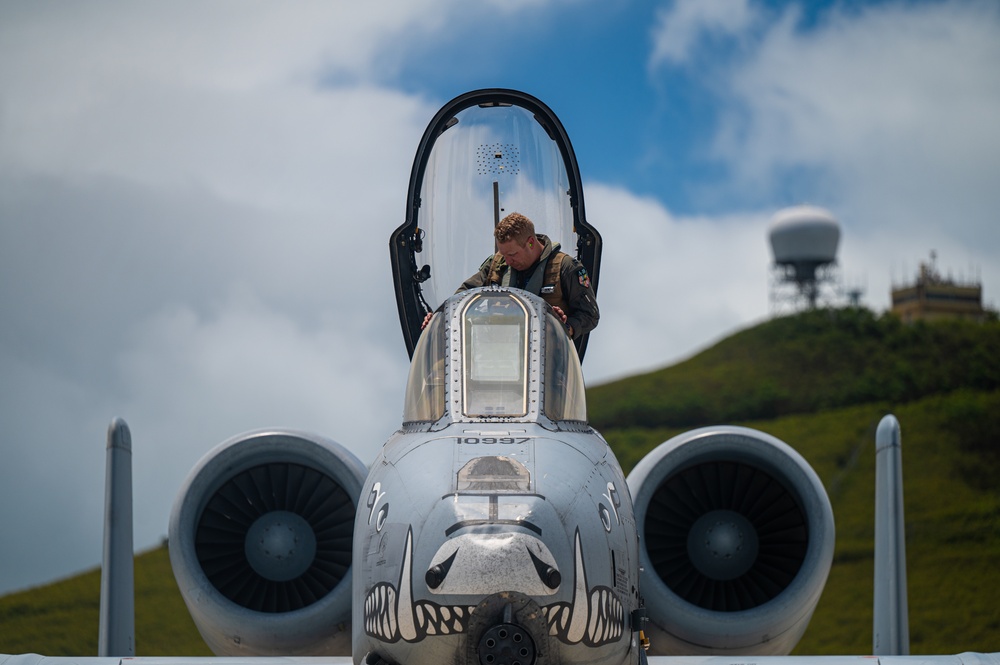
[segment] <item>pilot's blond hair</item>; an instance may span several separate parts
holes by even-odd
[[[517,212],[512,212],[499,222],[495,229],[494,235],[497,243],[503,243],[515,240],[522,245],[530,237],[535,235],[535,230],[533,222],[528,218],[522,214]]]

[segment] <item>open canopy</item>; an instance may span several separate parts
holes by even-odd
[[[426,130],[417,151],[410,179],[405,222],[391,234],[390,250],[400,321],[408,353],[412,356],[426,312],[436,310],[494,251],[493,228],[505,215],[517,211],[532,219],[538,232],[561,244],[563,252],[576,256],[587,269],[596,293],[598,284],[601,247],[600,235],[585,219],[581,179],[573,150],[563,127],[551,110],[532,96],[512,90],[490,89],[467,93],[450,101],[438,112]],[[583,357],[588,338],[584,335],[576,341],[579,357]]]

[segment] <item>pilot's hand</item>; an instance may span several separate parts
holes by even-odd
[[[553,310],[562,323],[565,324],[567,320],[567,315],[560,307],[556,306],[552,306]]]
[[[433,315],[433,313],[432,312],[428,312],[425,316],[421,324],[421,330],[423,330],[427,326]],[[564,320],[565,322],[565,318],[564,316]]]

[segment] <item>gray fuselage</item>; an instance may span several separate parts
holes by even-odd
[[[582,377],[574,348],[544,301],[521,291],[492,287],[455,295],[434,318],[416,349],[408,388],[406,412],[426,419],[406,421],[370,466],[355,525],[353,565],[353,652],[358,663],[370,652],[403,664],[486,662],[491,648],[535,657],[539,663],[621,663],[638,661],[631,614],[639,606],[637,532],[630,498],[620,466],[604,439],[585,423]]]

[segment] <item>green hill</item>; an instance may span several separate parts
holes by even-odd
[[[818,310],[772,320],[735,334],[697,355],[672,367],[594,387],[587,392],[591,424],[602,432],[610,428],[690,427],[704,424],[766,419],[794,413],[808,413],[877,401],[899,404],[961,388],[988,390],[1000,386],[1000,329],[995,321],[985,324],[957,320],[907,325],[890,315],[878,317],[867,309]]]
[[[49,656],[93,656],[97,654],[99,620],[100,568],[60,581],[0,597],[0,654],[37,653]],[[163,546],[137,556],[135,560],[135,610],[136,656],[204,656],[211,655],[188,613],[171,571],[167,547]]]
[[[773,320],[734,335],[690,359],[672,367],[589,389],[590,418],[608,439],[627,472],[649,449],[693,426],[716,423],[744,424],[773,434],[799,450],[821,477],[833,503],[837,532],[835,560],[824,594],[796,654],[870,653],[871,649],[874,518],[874,430],[881,416],[893,411],[902,425],[911,652],[928,654],[1000,650],[1000,482],[1000,324],[951,322],[905,326],[889,315],[880,317],[861,309],[814,312]],[[97,649],[99,572],[95,570],[63,581],[0,598],[0,653],[34,652],[49,655],[94,655]],[[136,557],[136,655],[191,656],[209,654],[187,613],[171,573],[165,546]]]

